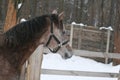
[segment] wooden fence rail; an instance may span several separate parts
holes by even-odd
[[[107,58],[120,59],[120,54],[116,53],[111,53],[107,54],[102,52],[96,52],[83,50],[73,50],[74,55],[78,56],[89,57],[96,57],[103,58]]]
[[[41,71],[42,74],[53,75],[61,75],[74,76],[81,76],[94,77],[105,77],[114,78],[118,78],[119,77],[119,73],[115,73],[103,72],[96,72],[84,71],[80,71],[66,70],[62,70],[48,69],[42,69],[42,73]]]

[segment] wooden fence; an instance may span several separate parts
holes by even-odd
[[[41,74],[53,75],[57,75],[72,76],[79,76],[94,77],[102,77],[113,78],[117,78],[117,80],[120,80],[120,72],[116,73],[102,72],[94,72],[90,71],[92,72],[88,71],[81,71],[67,70],[63,70],[49,69],[42,69],[41,72]],[[107,58],[120,59],[120,54],[119,54],[115,53],[117,54],[111,53],[107,54],[100,52],[95,52],[83,50],[73,50],[74,55],[79,56],[90,57],[94,57]]]
[[[28,62],[27,65],[28,63],[27,67],[26,64],[24,64],[21,76],[22,76],[21,79],[22,80],[40,80],[40,73],[42,74],[53,75],[57,75],[72,76],[79,76],[94,77],[103,77],[114,78],[118,78],[118,80],[120,80],[120,72],[116,73],[102,72],[97,72],[81,71],[68,70],[64,70],[48,69],[41,69],[41,65],[42,61],[41,62],[42,58],[42,54],[38,54],[43,52],[40,50],[43,48],[38,48],[34,53],[34,55],[32,55],[32,63],[30,58],[29,64]],[[107,56],[107,58],[109,58],[120,59],[120,54],[116,54],[110,53],[106,55],[107,54],[105,54],[101,52],[96,52],[81,50],[73,50],[74,54],[75,55],[79,56],[92,57],[98,57],[105,58]],[[42,52],[39,52],[40,51]],[[26,79],[23,79],[24,78]]]
[[[70,46],[74,45],[73,44],[73,36],[75,36],[73,33],[75,29],[74,27],[77,26],[79,27],[75,28],[79,31],[78,34],[77,38],[78,40],[77,46],[79,46],[75,49],[81,49],[82,45],[84,42],[82,41],[86,40],[87,42],[85,43],[89,45],[86,45],[86,46],[90,45],[94,45],[95,46],[93,47],[98,47],[98,45],[95,45],[99,43],[99,45],[100,45],[102,41],[103,40],[104,40],[104,44],[105,44],[107,45],[102,45],[100,46],[105,48],[105,50],[101,52],[104,52],[106,57],[104,57],[105,59],[105,63],[108,63],[108,59],[106,55],[109,53],[110,42],[111,30],[112,29],[108,29],[112,27],[106,28],[108,27],[104,28],[106,27],[101,27],[101,29],[105,29],[103,30],[107,32],[104,32],[103,36],[104,34],[104,37],[100,37],[100,36],[102,33],[103,32],[99,29],[93,30],[88,29],[84,29],[84,28],[89,26],[82,24],[77,24],[73,22],[73,24],[71,24],[70,37]],[[93,41],[92,44],[88,44],[91,42],[89,41]],[[100,48],[99,51],[101,51]],[[88,48],[90,47],[85,47]],[[105,37],[105,41],[104,39]],[[97,41],[98,43],[96,43]],[[99,48],[95,48],[97,49]],[[99,35],[96,35],[97,34]]]

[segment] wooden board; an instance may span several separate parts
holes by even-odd
[[[71,76],[81,76],[94,77],[105,77],[114,78],[118,78],[119,74],[120,73],[114,73],[100,72],[94,72],[84,71],[80,71],[66,70],[62,70],[48,69],[42,69],[42,74],[53,75],[62,75],[66,76],[64,75]]]
[[[73,51],[74,55],[88,57],[96,57],[105,58],[109,58],[120,59],[120,54],[118,53],[106,53],[108,54],[101,52],[96,52],[83,50],[76,50],[74,49]]]
[[[25,80],[40,80],[41,68],[42,61],[43,55],[43,45],[40,45],[34,52],[30,57],[28,61],[27,72],[27,79]]]

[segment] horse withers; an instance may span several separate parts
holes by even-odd
[[[20,74],[21,68],[23,64],[29,57],[39,45],[44,44],[44,46],[52,52],[54,53],[59,52],[61,53],[59,53],[64,59],[69,58],[72,56],[72,50],[67,43],[68,43],[68,39],[67,41],[65,37],[66,37],[63,24],[62,22],[63,18],[63,13],[60,13],[59,15],[53,12],[52,14],[48,15],[43,15],[21,23],[16,25],[12,28],[6,32],[2,34],[0,34],[0,80],[19,80],[20,76]]]

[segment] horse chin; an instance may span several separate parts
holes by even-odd
[[[73,54],[69,53],[65,53],[62,57],[64,59],[70,59],[71,58]]]
[[[63,46],[65,47],[62,47],[60,51],[58,53],[61,55],[63,59],[68,59],[72,57],[73,56],[73,52],[72,48],[68,46]]]

